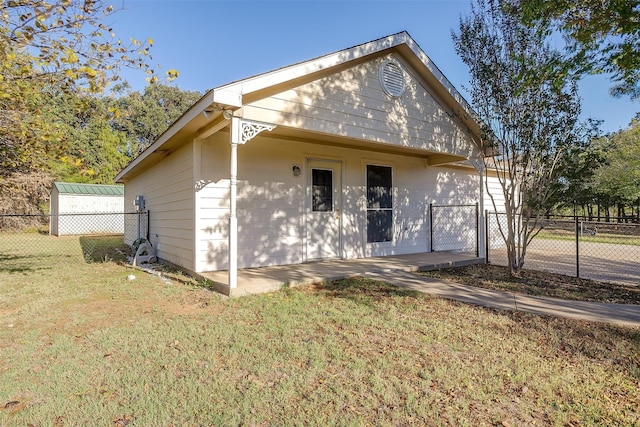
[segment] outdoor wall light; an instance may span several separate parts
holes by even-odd
[[[233,116],[233,111],[231,110],[226,110],[222,108],[223,107],[217,104],[214,104],[209,106],[204,110],[202,112],[204,116],[207,120],[211,119],[212,116],[217,113],[222,112],[222,115],[225,120],[230,120]]]
[[[293,175],[296,176],[300,176],[301,174],[301,168],[299,166],[295,165],[292,168]]]

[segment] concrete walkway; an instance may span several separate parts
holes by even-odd
[[[542,315],[555,316],[636,327],[640,327],[640,305],[631,305],[573,301],[544,297],[537,297],[507,292],[484,289],[435,279],[416,274],[417,272],[484,262],[474,255],[437,252],[394,256],[344,260],[339,260],[238,270],[238,288],[229,289],[226,270],[199,274],[212,282],[216,290],[227,295],[238,296],[279,290],[283,285],[294,286],[357,276],[364,276],[380,280],[393,285],[468,303],[497,309],[521,311]]]
[[[564,300],[550,297],[538,297],[486,289],[448,282],[422,276],[418,274],[399,271],[371,274],[369,277],[383,281],[389,284],[430,294],[450,299],[496,309],[528,312],[541,315],[553,316],[636,327],[640,327],[640,305],[632,305]]]
[[[357,276],[368,276],[376,273],[396,271],[412,272],[432,270],[479,263],[485,260],[472,254],[441,252],[431,252],[378,257],[351,259],[336,259],[295,264],[243,269],[238,270],[238,288],[230,289],[228,285],[228,271],[219,271],[198,273],[202,277],[211,281],[215,290],[228,296],[238,296],[275,291],[280,289],[284,284],[291,287],[307,284],[317,283],[327,280],[335,280]]]

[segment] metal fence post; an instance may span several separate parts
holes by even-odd
[[[150,212],[148,209],[146,212],[146,238],[149,243],[150,241]]]
[[[479,241],[480,237],[479,220],[479,204],[480,203],[476,202],[475,206],[475,210],[476,230],[476,257],[479,257]]]
[[[141,217],[142,213],[139,209],[137,212],[137,240],[140,239],[141,235]]]
[[[576,277],[579,278],[580,276],[579,254],[579,224],[578,217],[576,216],[574,217],[575,233],[575,239],[576,247],[575,245],[576,257]]]
[[[433,252],[433,203],[430,203],[429,208],[429,220],[430,238],[430,252]]]
[[[490,236],[489,221],[489,211],[485,209],[485,264],[489,264],[489,240]]]

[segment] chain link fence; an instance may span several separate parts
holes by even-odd
[[[429,210],[430,236],[430,252],[448,251],[464,253],[474,253],[479,257],[479,218],[478,203],[471,205],[440,205],[430,204]]]
[[[542,270],[591,279],[636,285],[640,283],[640,224],[627,222],[613,218],[608,222],[583,220],[577,217],[557,217],[544,218],[542,230],[528,246],[525,261],[525,269]],[[99,261],[116,253],[121,253],[124,259],[131,255],[130,246],[139,238],[149,238],[149,211],[140,212],[43,215],[32,215],[6,214],[0,215],[0,265],[20,253],[27,254],[37,249],[39,253],[79,253],[89,261]],[[430,232],[430,250],[479,254],[479,226],[478,205],[433,205],[429,206]],[[487,262],[498,265],[508,265],[506,249],[500,228],[506,231],[506,214],[486,212],[486,244]]]
[[[8,261],[21,254],[39,253],[43,256],[72,256],[72,254],[81,254],[89,262],[103,261],[107,258],[118,258],[124,260],[131,255],[130,245],[139,238],[149,239],[149,211],[142,212],[60,214],[56,215],[36,215],[4,214],[0,215],[0,270],[4,261]]]
[[[525,260],[525,269],[547,271],[571,276],[611,282],[636,285],[640,284],[640,224],[627,222],[622,218],[610,218],[609,222],[599,221],[586,221],[579,217],[565,216],[553,216],[542,220],[542,230],[528,245]],[[501,265],[508,265],[507,253],[501,229],[506,233],[507,216],[503,213],[486,212],[486,229],[487,261],[492,264]]]

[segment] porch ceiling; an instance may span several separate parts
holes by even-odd
[[[351,148],[390,154],[402,155],[421,158],[425,159],[427,164],[433,166],[442,164],[462,162],[468,159],[464,156],[428,151],[420,149],[373,141],[363,140],[334,135],[282,126],[277,126],[273,131],[260,134],[261,138],[273,139],[309,143],[331,147],[331,146],[347,148]],[[228,132],[228,127],[223,131]]]

